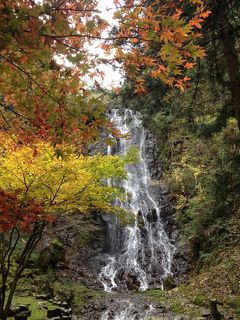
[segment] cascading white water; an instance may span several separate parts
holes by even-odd
[[[134,224],[128,227],[122,228],[122,243],[120,252],[116,252],[108,256],[108,263],[101,270],[99,277],[105,291],[111,292],[113,288],[117,288],[125,279],[130,277],[139,290],[146,290],[153,281],[152,277],[158,275],[158,283],[161,284],[162,279],[171,274],[171,265],[174,251],[174,247],[171,243],[163,227],[159,206],[151,191],[151,180],[146,161],[146,145],[148,142],[146,138],[146,132],[143,127],[140,113],[135,113],[128,109],[121,111],[115,110],[111,112],[110,117],[112,121],[122,134],[126,134],[130,133],[130,139],[120,139],[116,144],[114,153],[123,154],[134,144],[139,150],[139,162],[133,165],[127,165],[126,169],[128,174],[128,179],[121,184],[125,191],[128,200],[120,205],[128,212],[134,213]],[[121,316],[113,319],[127,319]],[[128,285],[125,285],[125,289],[128,289]],[[109,153],[113,152],[108,148]]]
[[[108,310],[103,313],[100,319],[101,320],[133,320],[138,319],[145,320],[149,320],[154,310],[154,308],[150,305],[147,310],[142,311],[140,315],[139,312],[138,306],[135,305],[129,301],[122,301],[122,308],[119,310],[113,315],[112,316],[111,311]]]

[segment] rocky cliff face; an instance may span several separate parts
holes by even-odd
[[[106,263],[106,254],[110,254],[121,250],[123,230],[116,223],[116,218],[99,212],[93,212],[86,215],[82,215],[78,212],[69,215],[59,214],[56,220],[51,227],[47,230],[43,241],[41,245],[40,264],[45,269],[49,264],[55,270],[59,278],[71,279],[82,283],[87,286],[97,288],[103,288],[98,278],[100,271]],[[186,257],[186,250],[178,245],[179,236],[179,232],[175,217],[175,211],[168,188],[162,178],[161,166],[158,160],[156,146],[153,135],[148,131],[145,131],[145,159],[151,178],[151,184],[148,188],[155,198],[160,211],[161,219],[163,223],[165,231],[170,239],[174,243],[176,248],[173,259],[172,268],[173,275],[178,283],[182,275],[188,271],[188,265]],[[139,286],[138,281],[133,273],[125,274],[123,273],[119,280],[122,284],[119,288],[137,289]],[[155,285],[162,272],[161,265],[156,265],[152,272]],[[157,213],[153,210],[148,213],[147,220],[154,222]],[[142,229],[143,239],[144,242],[144,229]],[[139,216],[139,221],[141,220],[141,216]]]
[[[58,214],[53,224],[46,231],[39,249],[40,250],[39,259],[39,264],[43,269],[50,268],[54,270],[60,280],[69,279],[83,284],[89,287],[101,288],[100,284],[98,280],[98,273],[103,263],[99,257],[105,249],[106,245],[106,226],[100,214],[95,212],[83,215],[78,212],[71,214]],[[47,251],[51,255],[46,255]],[[57,253],[61,250],[61,254]]]
[[[174,280],[176,284],[181,282],[186,275],[189,270],[190,266],[189,261],[189,252],[187,247],[181,244],[180,239],[180,230],[176,220],[176,211],[174,205],[168,186],[164,180],[160,162],[158,154],[162,151],[157,149],[157,144],[154,137],[150,131],[146,129],[146,160],[149,171],[153,182],[151,187],[151,191],[154,195],[160,209],[161,214],[161,218],[164,225],[164,228],[172,242],[173,242],[175,246],[175,250],[173,258],[172,267],[172,271]]]

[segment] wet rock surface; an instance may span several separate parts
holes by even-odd
[[[141,294],[134,292],[111,293],[107,294],[102,298],[85,305],[84,307],[78,315],[73,316],[73,320],[204,320],[204,319],[208,320],[212,319],[212,315],[209,309],[192,304],[190,300],[178,297],[172,298],[174,297],[169,298],[159,289],[159,293],[161,297],[158,302],[153,302],[154,299],[152,299],[145,294]],[[237,319],[237,318],[225,316],[220,319]],[[179,309],[177,311],[177,305]]]
[[[184,280],[186,275],[190,270],[190,256],[189,249],[185,246],[180,243],[180,238],[181,236],[179,227],[176,220],[176,212],[169,188],[163,178],[162,172],[161,165],[156,147],[157,144],[154,137],[150,131],[146,130],[146,148],[145,146],[146,154],[145,152],[146,161],[152,180],[152,184],[150,189],[156,200],[160,209],[160,213],[163,224],[165,230],[172,242],[175,246],[175,250],[172,263],[172,272],[175,279],[176,283],[180,283]],[[154,213],[152,213],[152,219],[154,219]]]
[[[52,225],[46,231],[39,247],[39,261],[42,262],[38,264],[45,272],[50,267],[55,273],[60,280],[67,280],[79,282],[89,287],[101,288],[101,284],[98,280],[99,271],[105,262],[104,258],[102,254],[105,249],[106,243],[105,235],[106,233],[106,226],[100,214],[96,212],[84,215],[79,212],[68,215],[59,213]]]
[[[170,316],[172,314],[163,307],[164,306],[159,306],[150,302],[150,301],[138,294],[125,293],[118,294],[108,294],[103,298],[97,301],[85,306],[82,310],[80,315],[74,317],[73,319],[78,320],[115,320],[120,319],[133,320],[131,319],[140,320],[148,320],[154,317],[162,316],[164,314]]]

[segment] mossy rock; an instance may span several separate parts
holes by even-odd
[[[63,263],[65,260],[65,250],[63,246],[58,240],[52,242],[49,246],[43,249],[39,254],[39,256],[37,260],[37,263],[39,267],[46,271],[51,267],[53,270],[56,269],[59,264],[59,263]]]
[[[175,288],[176,286],[176,284],[174,278],[171,276],[166,277],[163,281],[163,289],[169,291],[167,290],[171,290]]]
[[[68,305],[72,307],[74,311],[78,313],[83,307],[91,301],[93,301],[101,297],[101,296],[105,294],[101,291],[94,290],[86,287],[83,285],[68,282],[60,282],[56,281],[54,284],[53,288],[54,292],[54,296],[59,298],[61,301],[65,300],[68,304]]]

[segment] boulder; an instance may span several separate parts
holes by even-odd
[[[59,264],[64,262],[65,260],[65,251],[64,247],[61,242],[57,241],[53,241],[52,243],[40,251],[38,261],[38,266],[42,268],[43,270],[47,271],[50,266],[54,270],[58,268]]]
[[[64,302],[61,302],[61,306],[64,308],[67,308],[68,307],[68,303],[66,301],[62,301]]]
[[[166,277],[163,281],[163,286],[164,290],[168,290],[167,291],[175,288],[176,286],[176,284],[173,277],[171,276]]]
[[[50,294],[37,294],[35,295],[36,299],[47,300],[49,300],[50,296]]]
[[[210,312],[212,319],[217,320],[221,320],[222,318],[222,316],[218,310],[217,305],[218,303],[216,299],[213,299],[209,301]]]
[[[18,305],[19,311],[22,312],[28,312],[29,310],[29,306],[27,305]]]
[[[28,316],[24,313],[20,314],[19,314],[15,316],[15,320],[27,320],[28,318]]]
[[[48,309],[47,312],[47,318],[50,319],[54,318],[55,317],[60,317],[61,319],[62,315],[62,309],[58,308],[53,308],[55,309]]]
[[[202,312],[202,316],[206,318],[209,318],[211,315],[211,313],[209,309],[204,309]]]
[[[27,311],[23,312],[18,313],[20,314],[15,315],[15,320],[27,320],[28,316],[29,318],[31,314],[31,311]]]

